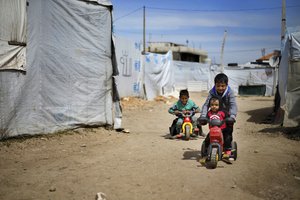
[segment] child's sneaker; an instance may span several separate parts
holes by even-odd
[[[231,155],[231,150],[226,150],[223,155],[224,160],[225,159],[229,159]]]
[[[170,136],[170,139],[178,139],[182,137],[182,135],[181,134],[177,134],[173,136]]]
[[[177,134],[175,137],[178,138],[182,138],[184,134],[182,133]]]
[[[202,165],[205,165],[207,158],[207,156],[205,156],[199,159],[199,163]]]

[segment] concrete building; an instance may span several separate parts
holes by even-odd
[[[182,61],[194,62],[205,63],[207,58],[208,58],[207,52],[202,50],[189,47],[185,45],[178,44],[170,42],[149,42],[149,45],[147,49],[148,52],[165,54],[166,53],[170,50],[172,51],[173,55],[173,60]]]

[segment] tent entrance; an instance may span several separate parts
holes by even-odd
[[[265,96],[266,90],[266,85],[252,85],[244,86],[240,85],[238,91],[239,95],[252,95],[261,96]]]

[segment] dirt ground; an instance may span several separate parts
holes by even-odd
[[[174,116],[168,114],[167,110],[176,99],[174,98],[166,99],[162,98],[155,101],[145,101],[140,99],[126,98],[122,101],[123,109],[123,117],[122,126],[130,130],[129,134],[101,128],[92,128],[78,129],[64,133],[0,141],[0,199],[7,200],[26,200],[30,199],[47,200],[81,200],[94,199],[98,192],[104,193],[107,200],[197,200],[201,199],[212,200],[221,199],[238,200],[273,199],[277,200],[288,199],[300,199],[300,156],[299,129],[285,128],[275,125],[261,123],[271,113],[273,104],[273,97],[237,97],[239,111],[234,130],[234,139],[238,144],[238,159],[231,164],[220,161],[216,169],[208,169],[199,163],[200,153],[200,146],[204,138],[199,137],[189,141],[168,139],[168,128]],[[191,98],[199,105],[203,105],[206,93],[192,93]],[[203,127],[206,132],[208,127]]]

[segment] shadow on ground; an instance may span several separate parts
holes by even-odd
[[[266,128],[259,131],[259,132],[264,133],[274,133],[281,134],[287,138],[293,140],[300,141],[300,126],[296,127],[284,127],[280,126],[278,127]]]
[[[246,121],[259,124],[270,124],[274,125],[274,127],[266,128],[263,129],[258,132],[265,133],[271,133],[272,135],[281,134],[287,138],[293,140],[300,141],[300,126],[294,127],[284,127],[279,124],[281,124],[280,119],[278,122],[273,112],[272,114],[273,108],[274,107],[267,107],[269,108],[265,108],[248,111],[246,113],[251,117]]]
[[[189,149],[185,149],[184,153],[183,154],[183,158],[181,159],[186,160],[194,160],[199,161],[200,157],[200,153],[202,153],[198,150],[192,149],[187,148]]]
[[[246,121],[248,122],[259,123],[257,124],[264,123],[273,123],[274,119],[273,120],[271,114],[273,110],[273,107],[267,107],[269,108],[264,108],[260,109],[252,110],[245,112],[251,117]]]

